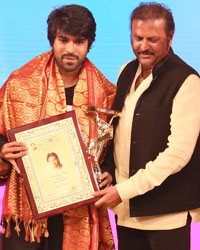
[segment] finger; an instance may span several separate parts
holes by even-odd
[[[105,180],[99,184],[99,188],[108,187],[109,185],[110,187],[109,182],[107,179]]]
[[[103,180],[108,177],[108,172],[105,172],[100,175],[100,180]]]
[[[110,197],[106,195],[101,198],[96,202],[95,201],[95,206],[98,207],[100,207],[104,205],[105,206],[110,207],[108,208],[114,207],[112,205],[112,201],[109,201],[112,199],[108,198]]]
[[[6,146],[2,147],[2,150],[1,150],[3,154],[13,152],[14,153],[15,152],[26,151],[29,149],[25,146]]]
[[[100,191],[96,191],[94,194],[93,192],[93,196],[98,197],[102,196],[106,194],[105,190],[98,190]]]
[[[26,146],[27,147],[25,143],[16,141],[12,141],[14,142],[9,142],[4,144],[4,146],[10,146],[8,147],[18,146],[22,146],[20,147]]]
[[[96,203],[95,201],[95,205],[94,203],[95,207],[100,207],[104,205],[103,198],[99,199]]]
[[[111,184],[112,180],[112,176],[107,172],[104,172],[103,174],[99,176],[99,179],[102,181],[107,181],[107,184]]]
[[[12,159],[16,159],[24,156],[29,152],[27,151],[22,151],[18,152],[8,152],[4,154],[4,158],[7,160]]]
[[[20,170],[15,161],[16,160],[11,160],[13,159],[9,160],[9,161],[12,165],[15,170],[16,170],[18,174],[20,174]]]
[[[2,151],[13,150],[11,151],[27,150],[28,148],[26,144],[24,143],[18,142],[14,141],[16,142],[11,142],[7,143],[2,146]]]

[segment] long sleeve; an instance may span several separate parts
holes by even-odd
[[[122,200],[130,199],[136,196],[141,195],[151,190],[155,187],[161,185],[164,180],[171,175],[180,171],[187,164],[191,157],[194,150],[199,133],[200,127],[200,114],[199,110],[200,104],[200,79],[195,75],[190,75],[185,81],[174,98],[170,124],[171,128],[171,133],[168,138],[167,148],[161,153],[159,153],[156,159],[147,163],[144,169],[140,169],[135,175],[124,181],[116,185],[117,189]]]

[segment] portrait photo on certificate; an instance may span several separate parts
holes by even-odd
[[[33,217],[36,219],[56,214],[72,208],[75,208],[83,204],[93,202],[97,200],[92,194],[99,189],[92,169],[92,165],[89,159],[87,151],[79,126],[75,111],[70,111],[65,113],[9,130],[8,134],[11,141],[17,141],[25,143],[28,148],[28,154],[16,160],[19,167],[21,176],[26,190],[33,213]]]

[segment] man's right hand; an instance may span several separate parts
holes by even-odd
[[[11,163],[11,164],[19,174],[20,172],[20,171],[17,165],[15,160],[27,154],[28,150],[28,147],[24,143],[13,141],[15,142],[9,142],[4,144],[1,148],[0,154],[0,158],[2,158]]]

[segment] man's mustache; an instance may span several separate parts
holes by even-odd
[[[153,52],[148,50],[142,51],[140,51],[142,50],[138,51],[139,56],[140,54],[147,55],[154,55],[154,53]]]
[[[69,57],[74,58],[78,60],[80,58],[78,56],[72,53],[67,53],[62,55],[62,59],[66,57]]]

